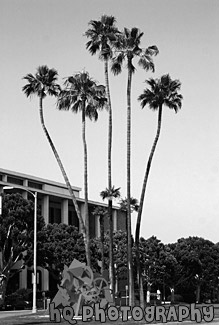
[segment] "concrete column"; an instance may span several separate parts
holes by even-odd
[[[61,222],[67,224],[68,226],[68,199],[63,199],[61,203]]]
[[[50,223],[49,222],[49,195],[44,195],[42,199],[42,215],[44,218],[46,224]]]
[[[118,220],[117,214],[117,210],[113,210],[113,230],[116,231],[117,231],[118,226],[117,228],[118,225],[117,224],[117,218]]]
[[[7,175],[3,174],[5,175],[2,175],[2,180],[3,182],[7,182]]]
[[[49,274],[48,270],[41,268],[43,267],[38,267],[37,269],[41,271],[42,281],[42,285],[41,290],[44,291],[48,291],[49,289]]]
[[[95,218],[95,235],[96,237],[100,237],[100,226],[99,221],[100,217],[96,215]]]
[[[42,290],[44,291],[48,291],[49,289],[49,274],[48,270],[44,269],[43,268],[42,279],[42,286],[43,286]]]
[[[27,267],[26,267],[23,269],[22,270],[19,275],[19,282],[20,280],[19,288],[26,289],[27,289]]]
[[[28,181],[29,180],[25,179],[23,181],[23,186],[28,187]]]
[[[28,192],[24,190],[23,192],[22,190],[22,194],[23,198],[27,200],[28,198]],[[23,180],[23,186],[28,186],[28,181],[27,180]]]

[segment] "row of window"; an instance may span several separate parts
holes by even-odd
[[[7,182],[13,184],[15,184],[21,186],[25,185],[23,183],[24,180],[21,178],[15,177],[13,176],[9,176],[8,174],[7,178]],[[29,187],[42,190],[42,184],[28,180],[28,185]],[[3,179],[3,175],[1,173],[0,175],[0,181],[4,180]]]

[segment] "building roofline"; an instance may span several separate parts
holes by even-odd
[[[66,184],[54,181],[47,179],[46,179],[31,175],[18,172],[5,169],[1,168],[0,169],[0,174],[3,173],[19,177],[24,178],[31,180],[33,180],[37,182],[40,182],[53,185],[56,186],[62,187],[67,189]],[[81,191],[81,188],[76,186],[72,186],[71,184],[72,189],[77,191]]]
[[[19,177],[25,179],[33,180],[34,181],[44,183],[42,184],[47,184],[57,186],[62,188],[67,189],[67,188],[66,184],[45,179],[27,174],[17,172],[1,168],[0,169],[0,173]],[[46,191],[42,189],[34,189],[36,192],[44,194],[48,194],[52,196],[57,196],[59,197],[71,199],[70,195],[66,195],[66,194],[52,192]],[[106,207],[108,206],[108,204],[103,202],[88,200],[88,203],[91,204]],[[72,189],[76,191],[81,191],[81,187],[72,186]],[[84,202],[84,198],[76,197],[76,201],[80,202]],[[9,184],[2,181],[0,181],[1,186],[8,185]],[[120,210],[119,206],[112,205],[115,210]],[[26,185],[25,187],[24,185],[19,188],[26,190],[25,189]],[[30,188],[29,185],[28,188]]]

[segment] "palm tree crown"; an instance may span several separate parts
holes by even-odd
[[[151,78],[145,82],[150,86],[150,89],[145,89],[143,93],[138,97],[138,100],[142,102],[141,103],[142,108],[146,106],[148,104],[150,109],[155,110],[157,110],[160,106],[161,105],[165,105],[171,109],[173,109],[177,113],[180,108],[181,108],[182,104],[182,100],[183,98],[181,94],[177,94],[181,87],[181,84],[179,80],[171,80],[171,79],[168,73],[167,75],[163,75],[160,79],[155,79]]]
[[[115,41],[117,36],[120,33],[115,25],[116,21],[115,17],[112,16],[102,15],[100,21],[92,20],[88,24],[92,27],[86,31],[84,35],[91,39],[86,43],[86,47],[92,55],[96,54],[96,52],[100,52],[99,55],[100,55],[100,59],[103,59],[108,60],[111,56],[112,58],[112,45]]]
[[[151,46],[145,49],[140,48],[141,37],[145,34],[139,30],[139,29],[135,27],[130,30],[128,28],[124,28],[124,32],[118,37],[114,45],[116,49],[115,52],[116,53],[113,59],[112,66],[111,68],[113,73],[117,75],[117,74],[121,73],[122,69],[122,65],[125,59],[127,59],[127,68],[131,73],[135,73],[135,67],[133,64],[132,60],[135,56],[139,58],[138,63],[143,69],[147,71],[150,70],[154,71],[154,64],[152,58],[153,55],[157,55],[159,52],[156,46]]]
[[[131,196],[130,201],[131,213],[135,211],[136,212],[138,211],[139,205],[138,200],[136,198],[132,197]],[[123,199],[121,199],[119,203],[120,205],[120,209],[124,211],[127,211],[127,198]]]
[[[111,199],[109,200],[120,198],[120,188],[116,188],[113,186],[112,185],[111,189],[106,188],[105,190],[101,191],[100,195],[104,201],[105,198],[106,199]]]
[[[53,96],[57,96],[60,90],[60,86],[57,83],[58,73],[54,68],[50,69],[45,65],[41,66],[39,66],[35,75],[29,74],[22,78],[28,81],[28,82],[22,89],[27,97],[29,97],[33,95],[36,95],[43,98],[46,97],[47,94]]]
[[[103,108],[106,102],[105,91],[105,87],[102,85],[97,85],[95,81],[90,78],[88,72],[81,72],[67,78],[65,82],[65,89],[61,91],[58,100],[57,105],[58,109],[63,110],[61,109],[67,110],[71,109],[72,111],[76,113],[80,110],[84,109],[83,105],[86,103],[85,110],[85,115],[91,119],[97,120],[98,116],[97,109]]]

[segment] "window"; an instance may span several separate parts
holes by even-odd
[[[49,210],[50,210],[49,213],[49,223],[59,223],[57,224],[61,223],[61,210],[60,208],[50,207]]]
[[[28,186],[32,188],[38,189],[42,189],[42,184],[36,182],[28,181]]]
[[[8,182],[14,184],[23,186],[23,179],[14,177],[12,176],[8,176],[7,179]]]
[[[78,228],[79,230],[79,221],[76,213],[74,209],[74,211],[70,210],[69,209],[68,216],[68,224],[71,225],[72,225]]]

